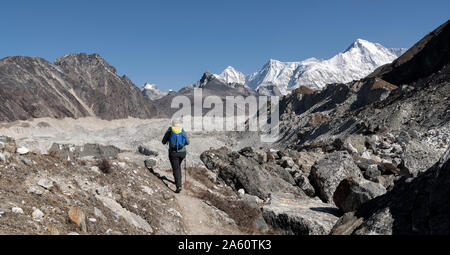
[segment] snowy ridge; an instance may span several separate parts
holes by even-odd
[[[320,60],[315,58],[311,58],[298,62],[284,62],[271,59],[257,72],[246,76],[232,67],[228,67],[219,75],[214,76],[227,83],[239,83],[244,84],[258,91],[262,94],[275,94],[280,93],[284,95],[301,85],[304,85],[315,90],[323,88],[326,84],[333,83],[344,83],[363,78],[380,66],[391,62],[404,53],[407,49],[399,48],[385,48],[380,44],[370,42],[362,39],[358,39],[344,51],[327,60]]]
[[[152,100],[160,99],[161,98],[167,95],[170,92],[164,92],[159,90],[156,84],[145,83],[141,90],[144,95],[145,96]]]

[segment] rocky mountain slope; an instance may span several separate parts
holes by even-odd
[[[315,91],[303,86],[282,98],[280,105],[280,141],[261,149],[249,148],[233,151],[223,148],[206,151],[200,156],[206,167],[237,192],[246,193],[263,199],[264,203],[260,208],[266,222],[280,232],[287,234],[448,234],[450,213],[446,206],[450,195],[446,186],[447,181],[450,129],[450,66],[448,62],[450,26],[448,21],[416,44],[394,63],[382,67],[363,79],[343,84],[330,84],[320,91]],[[433,56],[444,56],[432,61]]]
[[[0,97],[2,102],[0,106],[0,121],[6,121],[23,120],[31,118],[48,117],[60,118],[65,117],[77,118],[87,116],[96,116],[106,119],[112,119],[132,117],[147,118],[158,116],[158,112],[149,100],[143,96],[141,92],[125,75],[120,77],[114,67],[111,66],[98,55],[76,54],[70,54],[57,59],[53,64],[41,58],[21,57],[8,57],[0,60]]]

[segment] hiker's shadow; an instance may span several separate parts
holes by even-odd
[[[166,178],[168,177],[157,172],[151,167],[146,166],[146,167],[150,172],[151,173],[163,182],[166,186],[170,190],[175,192],[175,189],[172,189],[169,185],[168,183],[176,184],[175,181],[171,180],[172,179]]]

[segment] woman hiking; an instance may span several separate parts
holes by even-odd
[[[162,140],[163,145],[169,143],[169,148],[168,152],[169,158],[173,171],[176,187],[176,193],[180,193],[182,189],[182,179],[181,162],[185,159],[186,155],[186,150],[185,146],[189,144],[189,139],[187,134],[182,127],[181,121],[176,120],[172,120],[172,126],[168,128]]]

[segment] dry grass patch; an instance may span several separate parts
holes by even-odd
[[[238,227],[243,231],[249,233],[254,233],[259,234],[260,232],[255,226],[255,221],[260,215],[260,210],[252,207],[243,201],[227,199],[227,198],[216,195],[207,191],[200,191],[195,195],[200,199],[210,202],[213,206],[226,213],[230,218],[234,220]]]

